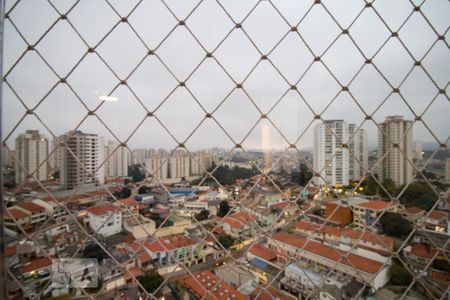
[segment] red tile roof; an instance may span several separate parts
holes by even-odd
[[[448,217],[448,213],[447,213],[443,211],[435,210],[433,211],[429,214],[428,218],[439,219],[437,220],[443,219],[447,217]]]
[[[312,223],[304,221],[299,221],[295,226],[296,229],[300,231],[313,232],[319,231],[323,234],[334,236],[340,238],[341,236],[350,238],[354,240],[367,241],[391,250],[393,249],[394,241],[391,237],[389,237],[369,232],[364,232],[364,231],[346,228],[341,228],[324,225],[323,224],[322,228],[320,224]]]
[[[239,228],[243,226],[244,226],[250,222],[255,221],[255,218],[249,214],[245,212],[239,212],[232,215],[223,218],[222,221],[228,224],[232,227],[235,228]]]
[[[17,251],[17,246],[15,245],[11,246],[9,246],[5,248],[5,255],[8,256],[15,254]]]
[[[119,202],[121,205],[128,206],[137,206],[139,204],[135,199],[131,198],[126,198],[128,199],[123,199],[119,200]]]
[[[380,211],[383,210],[396,206],[396,203],[392,202],[389,202],[381,200],[369,200],[371,201],[364,202],[357,205],[359,207],[365,208],[367,209]]]
[[[417,243],[411,245],[411,254],[415,256],[431,259],[433,257],[434,251],[430,251],[429,247],[427,245],[421,244],[417,244]]]
[[[265,289],[260,289],[262,288],[258,287],[250,295],[254,298],[258,296],[258,295],[260,296],[256,299],[263,300],[271,300],[275,299],[280,300],[296,300],[297,298],[282,291],[273,287],[269,287]]]
[[[49,266],[52,265],[52,261],[50,258],[46,257],[42,257],[42,258],[35,259],[31,261],[28,265],[25,265],[21,267],[21,271],[22,273],[26,273],[34,271],[37,271],[41,269]]]
[[[180,248],[191,246],[197,243],[197,242],[193,240],[182,234],[176,234],[174,235],[164,236],[151,241],[145,241],[144,246],[149,250],[154,253],[174,250]]]
[[[29,216],[29,214],[21,210],[14,208],[9,208],[6,214],[10,216],[12,216],[16,219],[24,218],[25,217]]]
[[[421,209],[416,207],[407,207],[409,208],[405,208],[405,212],[409,214],[418,214],[423,212],[425,211]]]
[[[225,300],[229,299],[238,300],[248,300],[247,298],[229,284],[218,277],[210,271],[201,271],[193,273],[193,278],[191,275],[187,275],[183,276],[177,280],[179,284],[187,289],[192,293],[199,299],[206,300]],[[206,291],[208,291],[212,294],[207,294]]]
[[[315,254],[333,261],[338,262],[365,272],[374,274],[383,268],[383,264],[379,262],[357,255],[328,246],[296,235],[284,232],[277,232],[272,237],[277,241],[288,244],[297,248],[301,248],[305,251]]]
[[[124,279],[127,281],[133,279],[133,276],[137,278],[143,275],[144,275],[144,273],[140,268],[134,267],[124,272]]]
[[[104,205],[100,205],[88,208],[86,211],[95,215],[101,216],[102,215],[118,211],[119,209],[111,204],[102,204]]]
[[[30,212],[35,213],[33,212],[38,212],[45,211],[45,208],[39,205],[32,202],[23,202],[16,205],[19,206],[24,209]]]
[[[249,249],[250,253],[254,254],[254,255],[263,259],[267,261],[271,261],[276,259],[277,257],[277,253],[272,250],[265,247],[259,244],[255,244]]]

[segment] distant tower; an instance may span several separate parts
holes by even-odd
[[[44,181],[48,180],[48,162],[49,144],[48,139],[37,130],[25,130],[27,131],[16,138],[15,145],[16,156],[18,161],[15,165],[15,171],[16,183],[19,183],[23,181],[27,178],[27,172],[30,173],[36,172],[32,175],[40,181]],[[29,178],[29,180],[34,180],[34,178]]]
[[[412,143],[412,121],[404,120],[402,116],[388,116],[384,122],[379,124],[378,141],[378,174],[381,180],[388,178],[398,185],[402,185],[411,181],[413,177],[413,169],[411,163],[413,158]]]
[[[422,147],[422,143],[419,141],[415,141],[413,145],[413,159],[416,160],[421,160],[423,155],[422,152],[423,151]]]
[[[104,159],[104,140],[96,134],[90,134],[79,131],[71,131],[60,137],[60,141],[64,141],[66,146],[62,147],[61,161],[60,166],[60,176],[61,184],[70,190],[80,185],[86,185],[104,183],[104,166],[101,166]]]
[[[359,180],[365,176],[365,173],[368,167],[368,151],[367,134],[364,129],[357,129],[357,126],[354,124],[348,124],[349,132],[349,139],[353,139],[348,143],[349,149],[349,178],[352,180]]]
[[[329,184],[332,185],[349,185],[349,156],[348,149],[341,147],[343,143],[348,141],[349,133],[348,124],[342,120],[327,120],[322,123],[317,125],[314,129],[314,146],[313,163],[314,171],[320,173],[322,177],[315,177],[314,180],[317,185]]]
[[[107,178],[124,177],[128,176],[128,167],[131,163],[131,159],[130,154],[127,148],[119,145],[117,142],[109,140],[104,147],[104,157],[106,161],[104,165],[105,175]]]

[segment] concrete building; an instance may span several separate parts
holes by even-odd
[[[421,160],[423,155],[423,150],[422,143],[419,141],[415,141],[413,144],[413,159],[416,160]]]
[[[349,180],[359,180],[365,176],[366,171],[368,167],[368,149],[367,134],[364,129],[358,129],[355,124],[348,124],[349,132],[349,139],[351,139],[348,144],[349,150]]]
[[[49,143],[47,137],[39,132],[38,130],[26,130],[26,132],[21,134],[16,138],[15,145],[16,157],[18,161],[15,165],[15,173],[16,183],[20,183],[27,179],[33,181],[35,177],[39,181],[48,181],[48,165]],[[29,178],[27,173],[31,174],[32,172],[34,178]]]
[[[106,237],[116,234],[122,231],[122,213],[120,209],[110,204],[104,204],[92,207],[91,207],[86,210],[87,215],[87,219],[89,223],[89,226],[95,234],[100,234]]]
[[[412,142],[412,121],[404,120],[402,116],[388,116],[384,122],[379,124],[378,141],[378,159],[379,163],[378,170],[378,174],[381,180],[387,179],[391,179],[395,184],[400,185],[406,184],[412,180],[413,176],[413,169],[411,163],[413,159]]]
[[[106,160],[104,166],[104,173],[106,178],[124,177],[128,177],[128,166],[131,165],[131,157],[129,152],[126,147],[119,146],[119,143],[109,140],[104,147],[104,157]]]
[[[173,179],[180,179],[184,176],[186,178],[190,176],[190,160],[189,156],[184,154],[178,153],[175,154],[169,158],[169,168],[170,178]]]
[[[62,148],[62,151],[60,167],[60,176],[61,184],[67,188],[72,189],[80,185],[84,185],[104,183],[104,166],[101,165],[104,159],[104,142],[102,138],[95,134],[89,134],[78,131],[75,132],[71,131],[61,137],[61,140],[65,142],[66,147]]]
[[[157,152],[153,149],[152,149],[138,148],[140,149],[135,149],[132,151],[133,155],[132,160],[133,164],[145,164],[146,160],[147,159],[155,155],[156,153]]]
[[[168,158],[162,157],[159,155],[155,155],[151,157],[146,159],[145,162],[146,171],[150,174],[155,178],[159,180],[164,180],[168,178],[168,164],[169,166]]]
[[[317,125],[314,129],[314,146],[313,163],[314,171],[319,173],[321,176],[317,176],[313,179],[317,185],[322,185],[326,184],[333,185],[349,185],[349,158],[348,149],[342,148],[342,144],[348,142],[349,132],[348,124],[342,120],[327,120],[322,123]]]
[[[348,203],[351,208],[353,212],[353,224],[356,228],[365,229],[371,229],[377,231],[382,228],[380,222],[376,222],[380,214],[385,211],[392,212],[396,212],[399,210],[400,204],[395,201],[390,202],[381,200],[369,200],[361,198],[353,198],[348,200]],[[372,229],[368,227],[373,226]]]
[[[14,165],[14,160],[12,154],[6,147],[2,145],[1,147],[2,149],[2,166],[9,167],[13,167]]]

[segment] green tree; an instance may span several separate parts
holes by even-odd
[[[388,198],[389,198],[389,195],[393,197],[397,196],[398,192],[397,186],[396,185],[391,179],[387,178],[382,181],[382,186],[385,188],[379,187],[378,192],[378,193],[381,197]]]
[[[223,216],[227,215],[230,210],[230,208],[229,203],[225,200],[224,200],[220,202],[219,206],[219,210],[217,214],[219,217],[223,217]]]
[[[379,222],[382,226],[384,232],[389,235],[399,238],[403,238],[409,235],[409,234],[413,228],[413,226],[411,222],[403,217],[401,214],[397,213],[389,212],[385,212],[379,220]]]
[[[128,167],[128,175],[129,173],[132,178],[132,181],[135,182],[139,182],[145,179],[145,174],[142,169],[141,165],[135,164],[137,165],[132,165]]]
[[[403,286],[407,286],[411,283],[412,279],[410,272],[406,269],[404,267],[401,263],[394,261],[393,262],[390,268],[390,272],[391,276],[390,283],[393,285]]]
[[[414,206],[418,207],[422,209],[429,210],[433,207],[434,203],[437,201],[438,197],[436,194],[428,184],[427,182],[423,181],[415,181],[408,185],[408,186],[401,196],[400,199],[401,203],[408,207]]]
[[[129,198],[131,195],[132,193],[130,188],[125,187],[120,191],[118,191],[113,193],[116,198],[122,199]]]
[[[208,210],[204,209],[202,210],[198,213],[195,216],[195,218],[199,221],[203,221],[209,218],[210,212]]]
[[[233,245],[235,240],[231,236],[227,235],[223,235],[225,236],[220,236],[218,239],[219,243],[226,249],[228,249]]]
[[[139,281],[143,287],[148,293],[152,293],[163,283],[164,279],[158,272],[154,271],[150,272],[146,272],[139,280]]]
[[[99,259],[100,263],[103,259],[109,258],[108,254],[97,244],[93,243],[87,245],[86,246],[83,250],[83,258],[95,258]]]
[[[301,186],[306,186],[312,177],[313,175],[311,171],[309,169],[306,164],[300,164],[299,169],[299,171],[296,171],[292,172],[291,177],[291,181],[300,185]]]
[[[151,189],[151,188],[144,185],[144,186],[139,187],[138,192],[138,194],[144,194],[148,193]]]
[[[433,268],[443,271],[447,273],[450,273],[450,265],[449,260],[444,258],[445,259],[436,258],[433,263]]]

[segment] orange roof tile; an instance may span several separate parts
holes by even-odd
[[[39,205],[32,202],[23,202],[16,205],[19,206],[24,209],[28,211],[33,213],[34,212],[38,212],[45,211],[45,208]]]
[[[29,214],[21,210],[14,208],[9,208],[6,214],[15,218],[16,219],[24,218],[25,217],[29,216]]]
[[[141,276],[145,274],[144,273],[140,268],[134,267],[124,272],[124,279],[127,281],[133,279],[133,276],[136,277],[136,278]]]
[[[384,201],[382,200],[372,200],[356,205],[359,207],[365,208],[373,210],[384,210],[388,208],[392,207],[396,205],[396,203]]]
[[[417,243],[411,245],[411,253],[412,255],[422,257],[431,259],[433,257],[434,251],[430,251],[430,250],[427,245],[421,244],[417,244]]]
[[[116,207],[110,204],[102,204],[104,205],[100,205],[88,208],[86,211],[95,215],[101,216],[102,215],[118,211],[119,209]]]
[[[259,244],[255,244],[249,249],[250,253],[254,254],[254,255],[259,257],[267,261],[271,261],[276,259],[277,257],[277,253],[272,250],[265,247]]]
[[[248,300],[247,298],[229,284],[218,277],[210,271],[200,271],[193,273],[193,276],[189,275],[183,276],[177,280],[180,284],[194,294],[197,298],[205,300],[225,300],[229,299],[240,300]],[[207,290],[212,294],[205,294]]]
[[[425,211],[421,209],[416,207],[407,207],[409,208],[405,208],[405,212],[409,214],[418,214],[423,212]]]
[[[438,219],[442,219],[448,217],[448,213],[447,213],[443,211],[436,210],[432,211],[429,215],[428,218]]]
[[[297,248],[301,248],[305,251],[310,252],[328,259],[360,270],[369,273],[373,274],[379,271],[383,267],[382,263],[357,255],[322,244],[321,243],[306,239],[302,237],[284,232],[280,232],[273,235],[274,239],[284,243],[288,244]]]
[[[253,298],[257,297],[259,295],[258,299],[263,300],[271,300],[275,299],[280,300],[296,300],[297,298],[282,291],[273,287],[269,287],[264,290],[259,287],[258,287],[250,294]]]
[[[121,205],[128,206],[137,206],[139,204],[135,199],[131,198],[125,198],[127,199],[123,199],[119,200],[119,202]]]
[[[39,270],[41,269],[49,266],[52,265],[52,261],[50,258],[46,257],[42,257],[42,258],[35,259],[31,261],[28,265],[25,265],[21,267],[21,271],[22,273],[26,273]]]
[[[5,255],[8,256],[15,254],[17,251],[17,246],[15,245],[11,246],[9,246],[5,248]]]
[[[152,241],[147,241],[143,244],[147,249],[154,253],[167,251],[171,251],[175,249],[186,247],[196,244],[197,242],[193,240],[182,234],[173,234],[175,235],[170,235],[158,238]]]

